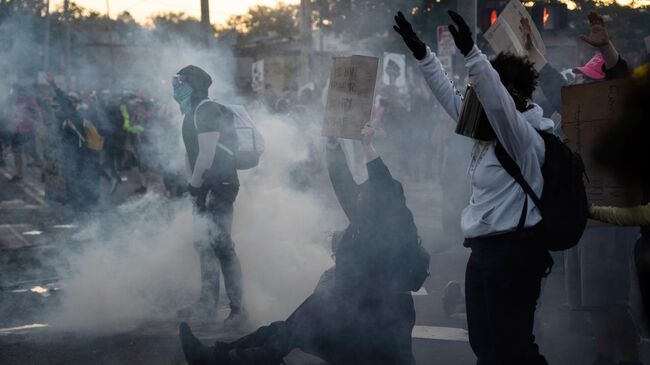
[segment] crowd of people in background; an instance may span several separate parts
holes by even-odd
[[[21,182],[25,177],[25,167],[37,168],[48,200],[69,204],[76,209],[87,209],[97,204],[103,191],[109,198],[128,177],[135,178],[136,188],[130,189],[129,194],[144,194],[155,182],[162,181],[164,193],[174,196],[180,194],[182,189],[178,174],[170,173],[170,169],[161,165],[167,156],[174,155],[169,149],[177,148],[180,135],[175,125],[176,107],[153,97],[148,92],[99,90],[65,92],[48,76],[45,83],[13,83],[4,107],[5,112],[0,121],[0,167],[8,167],[6,158],[13,157],[13,169],[8,168],[12,182]],[[423,182],[435,177],[443,164],[444,148],[434,148],[434,139],[454,132],[449,128],[439,128],[438,118],[424,117],[433,115],[435,110],[430,93],[421,85],[401,89],[391,86],[381,87],[376,98],[373,121],[377,131],[377,148],[387,156],[396,176],[412,181]],[[251,101],[259,103],[271,114],[299,123],[319,123],[325,107],[324,89],[311,83],[301,88],[288,89],[276,95],[270,88]],[[298,188],[305,188],[315,170],[323,171],[322,154],[314,143],[309,160],[296,167],[292,183]]]

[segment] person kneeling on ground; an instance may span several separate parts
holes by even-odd
[[[332,364],[414,364],[411,346],[411,334],[415,321],[415,313],[413,301],[402,274],[408,266],[403,258],[418,248],[419,240],[411,211],[407,208],[401,183],[393,179],[388,169],[371,144],[374,129],[367,125],[363,130],[362,142],[367,160],[368,180],[359,186],[355,183],[349,170],[343,150],[336,140],[330,139],[327,145],[327,160],[330,178],[337,197],[350,222],[335,249],[335,266],[324,273],[314,292],[284,321],[275,322],[231,343],[218,343],[212,347],[204,347],[193,335],[188,325],[183,322],[180,327],[180,337],[185,356],[190,365],[207,364],[280,364],[285,356],[296,348],[319,357]]]

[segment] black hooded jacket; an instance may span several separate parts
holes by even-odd
[[[220,132],[219,143],[233,151],[237,150],[237,138],[234,126],[234,115],[228,108],[216,103],[206,103],[197,110],[198,105],[208,98],[208,90],[212,83],[211,77],[203,70],[197,66],[189,65],[180,70],[178,74],[184,76],[185,80],[192,89],[192,111],[186,114],[183,122],[182,135],[192,171],[199,153],[198,134],[208,132]],[[217,148],[213,165],[204,175],[205,186],[222,199],[231,203],[235,201],[239,187],[239,181],[233,158],[221,149]],[[194,119],[196,112],[196,125]]]
[[[380,157],[367,164],[368,180],[360,185],[356,184],[350,172],[341,146],[334,149],[328,149],[327,160],[330,177],[336,196],[350,222],[344,233],[336,253],[336,288],[346,293],[357,293],[361,294],[405,291],[399,287],[396,273],[404,263],[400,262],[401,253],[405,250],[414,249],[419,242],[417,231],[412,214],[406,205],[402,184],[395,180]]]

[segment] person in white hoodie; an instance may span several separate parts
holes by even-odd
[[[542,218],[539,210],[519,185],[500,164],[494,149],[498,142],[520,168],[525,179],[537,195],[541,197],[544,181],[541,169],[545,155],[544,140],[537,131],[551,132],[554,125],[552,121],[543,117],[542,109],[530,100],[536,87],[538,74],[529,60],[510,54],[500,54],[491,62],[474,44],[469,27],[459,15],[450,10],[449,14],[457,26],[448,26],[456,44],[464,56],[470,82],[486,113],[488,126],[484,126],[489,132],[474,144],[468,173],[472,188],[470,203],[463,211],[460,224],[465,238],[464,245],[472,250],[467,266],[465,282],[467,315],[470,344],[477,357],[479,365],[548,364],[540,353],[533,334],[534,316],[542,279],[552,266],[552,259],[542,243],[536,238],[536,229]],[[432,91],[449,115],[455,120],[459,119],[463,98],[445,73],[435,54],[417,37],[410,24],[401,12],[396,15],[394,29],[400,34],[417,59],[423,74]]]

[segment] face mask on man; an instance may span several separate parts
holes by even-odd
[[[173,89],[173,96],[176,101],[179,105],[182,114],[187,114],[191,111],[192,107],[191,103],[192,89],[190,85],[185,81],[183,75],[175,75],[172,81]]]

